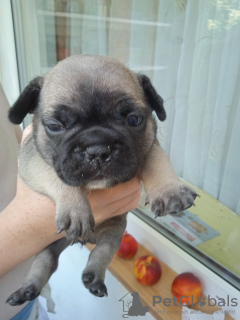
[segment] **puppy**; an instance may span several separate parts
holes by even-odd
[[[56,269],[59,255],[69,243],[73,244],[75,241],[96,243],[95,249],[91,252],[87,265],[82,274],[83,283],[92,294],[101,297],[107,295],[107,289],[104,283],[106,269],[119,247],[126,225],[126,214],[108,220],[95,227],[94,220],[85,190],[99,188],[109,188],[129,180],[137,175],[141,177],[147,194],[147,201],[156,217],[168,214],[176,214],[191,206],[197,194],[179,181],[167,157],[161,148],[156,138],[156,124],[152,114],[153,110],[162,122],[166,117],[162,99],[155,90],[147,76],[134,73],[118,61],[109,57],[89,55],[71,56],[60,62],[46,76],[36,78],[30,82],[9,112],[9,120],[16,125],[22,122],[27,113],[33,113],[33,132],[24,141],[19,154],[19,175],[30,188],[51,198],[56,205],[56,225],[59,232],[65,231],[66,237],[50,245],[36,256],[30,271],[21,287],[8,298],[7,302],[12,305],[21,304],[38,296],[42,288]]]

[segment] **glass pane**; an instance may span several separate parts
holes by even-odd
[[[164,98],[167,115],[167,120],[158,126],[158,138],[169,157],[179,177],[192,184],[201,196],[196,201],[196,206],[183,213],[179,217],[169,216],[154,220],[149,208],[144,206],[144,195],[139,207],[138,214],[161,232],[195,256],[236,286],[239,286],[240,268],[240,256],[237,251],[240,240],[240,162],[239,158],[240,114],[240,40],[240,1],[216,0],[198,0],[194,1],[180,0],[121,0],[55,0],[12,0],[13,5],[22,89],[33,76],[44,74],[59,61],[70,55],[83,53],[109,55],[120,60],[134,71],[144,73],[149,76],[160,95]]]

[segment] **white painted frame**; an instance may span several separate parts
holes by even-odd
[[[14,34],[12,13],[11,4],[11,0],[1,0],[0,3],[0,56],[0,79],[5,93],[11,106],[13,104],[19,95],[20,90],[19,87],[19,82],[17,62],[15,41]]]

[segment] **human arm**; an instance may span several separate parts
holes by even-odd
[[[45,247],[51,243],[64,236],[64,233],[57,235],[57,231],[55,223],[55,206],[50,199],[33,191],[20,179],[18,179],[17,190],[16,196],[13,200],[3,211],[0,215],[0,255],[1,259],[0,270],[0,277],[20,263],[39,252]],[[89,198],[95,220],[98,223],[107,218],[132,210],[137,206],[140,194],[141,183],[137,177],[128,182],[117,186],[111,189],[95,190],[91,192]]]

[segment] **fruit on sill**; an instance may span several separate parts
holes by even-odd
[[[146,255],[141,257],[140,257],[135,261],[134,266],[134,275],[137,280],[137,281],[146,286],[151,286],[157,283],[161,277],[162,273],[162,269],[160,264],[158,260],[155,256],[150,255]]]
[[[181,305],[188,305],[190,306],[201,300],[202,294],[202,286],[201,282],[197,276],[192,273],[188,272],[180,274],[174,279],[174,280],[172,284],[172,293],[178,300]]]
[[[126,260],[133,258],[137,252],[138,248],[138,246],[137,242],[134,238],[134,237],[129,234],[126,232],[125,232],[122,238],[120,246],[117,252],[117,255],[124,259],[128,259]]]

